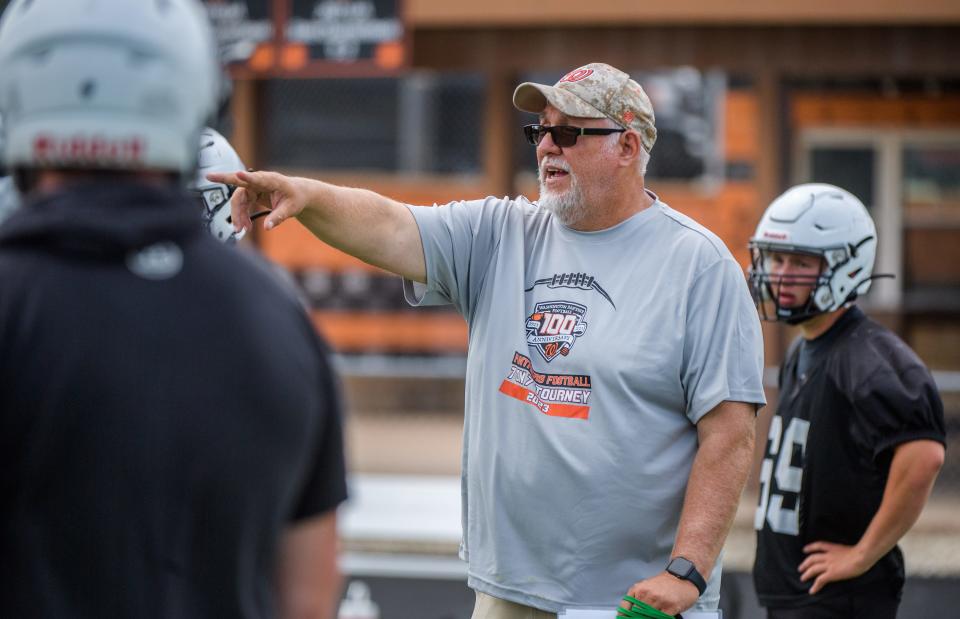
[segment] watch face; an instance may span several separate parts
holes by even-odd
[[[679,579],[688,581],[696,587],[701,596],[706,589],[706,583],[704,579],[697,570],[695,565],[690,561],[682,557],[675,557],[668,564],[666,571]]]
[[[694,565],[688,560],[682,557],[673,558],[668,565],[667,570],[670,573],[681,578],[686,578],[694,568]]]

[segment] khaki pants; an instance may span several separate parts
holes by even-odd
[[[471,619],[557,619],[555,614],[500,599],[480,592],[476,592],[476,603]]]

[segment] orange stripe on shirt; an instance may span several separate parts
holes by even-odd
[[[546,402],[542,402],[548,407],[546,411],[527,399],[531,394],[535,396],[534,392],[507,380],[504,380],[499,389],[501,393],[526,403],[528,403],[536,408],[546,415],[567,418],[588,419],[590,407],[560,403]]]

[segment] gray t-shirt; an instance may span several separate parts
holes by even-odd
[[[405,282],[406,297],[413,305],[453,303],[466,319],[469,329],[462,476],[464,538],[460,555],[469,562],[468,585],[490,595],[553,612],[572,606],[614,606],[634,582],[661,572],[669,560],[697,442],[695,422],[725,399],[763,404],[761,331],[742,271],[721,241],[703,227],[660,202],[612,228],[596,232],[576,232],[560,224],[549,212],[528,201],[490,198],[435,207],[410,207],[421,232],[427,268],[427,286]],[[721,569],[718,563],[699,606],[717,607]]]

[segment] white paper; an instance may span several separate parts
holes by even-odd
[[[558,619],[616,619],[616,611],[607,609],[599,610],[575,609],[568,609],[558,614]]]
[[[567,609],[559,614],[558,619],[616,619],[616,609]],[[714,611],[688,611],[681,613],[683,619],[722,619],[722,611],[718,610]]]
[[[615,619],[616,615],[616,611],[611,611],[608,609],[598,610],[576,609],[568,609],[558,614],[558,619]]]

